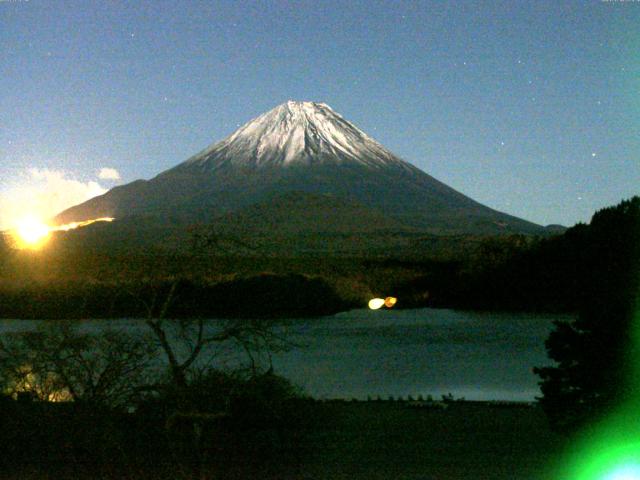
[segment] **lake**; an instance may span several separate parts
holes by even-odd
[[[538,379],[532,372],[532,367],[548,365],[544,343],[555,319],[570,320],[570,316],[556,315],[491,313],[432,309],[410,310],[355,310],[317,319],[289,320],[283,328],[293,341],[304,347],[274,355],[273,364],[276,372],[290,379],[316,398],[382,398],[432,395],[436,398],[448,393],[471,400],[493,400],[530,401],[539,395]],[[142,326],[140,322],[129,320],[106,321],[93,320],[82,323],[91,330],[109,325],[136,330]],[[0,322],[0,332],[33,327],[36,322],[8,320]]]
[[[532,372],[532,367],[550,364],[544,345],[554,319],[570,320],[569,316],[465,312],[451,310],[419,309],[415,310],[357,310],[302,323],[296,322],[290,327],[298,339],[306,343],[306,348],[286,353],[273,359],[276,370],[305,388],[308,392],[319,398],[357,398],[398,396],[439,395],[448,393],[471,400],[532,400],[539,394],[538,379]]]

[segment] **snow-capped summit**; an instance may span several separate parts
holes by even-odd
[[[260,229],[261,222],[278,231],[291,227],[307,234],[320,229],[329,232],[362,232],[377,228],[386,232],[401,229],[437,234],[475,233],[482,234],[513,232],[539,233],[543,228],[482,205],[399,158],[324,103],[288,101],[246,123],[227,138],[212,145],[187,160],[149,180],[141,180],[117,187],[103,195],[61,213],[57,218],[61,224],[101,217],[147,217],[166,222],[181,221],[214,222],[224,218],[241,229]]]
[[[316,164],[326,162],[334,163],[355,162],[359,164],[375,167],[408,165],[377,142],[333,110],[326,103],[288,101],[259,116],[245,124],[224,140],[216,143],[186,161],[183,165],[192,167],[198,165],[207,170],[214,170],[224,165],[261,167],[268,166],[287,166],[295,164]]]

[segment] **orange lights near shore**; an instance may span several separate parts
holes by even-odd
[[[384,306],[385,303],[383,298],[372,298],[368,303],[368,305],[369,309],[373,310],[377,310]]]
[[[397,302],[397,298],[395,297],[386,297],[384,301],[384,303],[385,307],[390,308],[392,308]]]
[[[369,301],[368,304],[369,309],[373,310],[377,310],[383,307],[383,306],[387,308],[392,308],[397,302],[397,297],[387,297],[385,298],[374,298]]]

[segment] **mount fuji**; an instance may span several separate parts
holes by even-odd
[[[64,211],[55,218],[58,223],[66,223],[108,216],[118,219],[146,217],[168,224],[191,222],[217,223],[240,226],[245,232],[255,228],[314,232],[329,231],[351,232],[405,230],[436,234],[454,234],[545,233],[544,227],[489,208],[460,193],[395,155],[324,103],[288,101],[255,118],[227,137],[150,180],[139,180],[114,188],[105,194]]]

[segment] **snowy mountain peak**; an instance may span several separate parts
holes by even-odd
[[[288,166],[296,164],[337,164],[354,163],[376,168],[393,165],[405,168],[412,168],[340,115],[325,103],[289,100],[245,124],[228,137],[197,154],[185,162],[182,167],[198,166],[206,170],[214,170],[223,166],[263,167],[272,166]]]
[[[326,232],[327,252],[350,251],[351,239],[366,232],[380,233],[386,239],[391,229],[400,228],[415,233],[421,231],[432,234],[501,234],[507,232],[536,233],[545,232],[541,227],[485,207],[398,158],[324,103],[287,101],[242,126],[227,138],[174,167],[147,181],[138,181],[118,187],[60,214],[56,219],[60,224],[102,217],[131,218],[124,232],[132,225],[152,223],[138,222],[137,218],[149,217],[154,222],[177,222],[166,232],[178,232],[183,224],[206,222],[251,238],[266,238],[278,251],[300,242],[300,252],[315,252],[326,240],[316,242],[316,232]],[[394,241],[384,240],[385,250],[400,246]],[[346,242],[330,240],[341,236],[348,231]],[[155,232],[155,227],[140,227],[142,232]],[[295,232],[292,237],[282,237],[282,232]],[[371,243],[356,241],[368,250]]]

